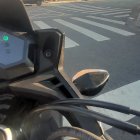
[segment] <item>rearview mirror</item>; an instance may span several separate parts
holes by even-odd
[[[109,74],[108,71],[104,70],[96,69],[85,69],[87,70],[83,70],[79,72],[75,75],[74,76],[72,79],[72,80],[75,85],[83,95],[90,96],[94,96],[100,92],[103,88],[107,82],[109,78]]]

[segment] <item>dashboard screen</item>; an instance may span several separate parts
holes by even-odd
[[[7,66],[18,62],[22,60],[24,56],[24,40],[21,39],[13,35],[9,34],[5,32],[0,31],[0,65],[2,65]]]

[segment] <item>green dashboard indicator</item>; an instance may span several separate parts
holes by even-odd
[[[9,40],[9,36],[5,35],[4,34],[3,39],[4,41],[8,41]]]

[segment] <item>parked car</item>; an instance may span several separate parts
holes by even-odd
[[[24,4],[38,4],[36,5],[40,6],[44,0],[23,0]]]

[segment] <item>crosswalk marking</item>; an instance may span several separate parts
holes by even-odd
[[[139,92],[140,86],[140,80],[139,80],[137,81],[136,81],[127,85],[121,87],[116,89],[100,95],[94,98],[95,99],[99,100],[104,101],[115,103],[122,105],[128,106],[129,107],[133,109],[139,110],[140,108],[140,101],[139,103],[140,96]],[[112,111],[102,109],[102,111],[100,111],[98,108],[98,111],[102,112],[115,118],[117,118],[123,121],[127,121],[133,118],[135,116],[131,115],[127,115],[127,116],[123,114]]]
[[[45,9],[41,9],[39,12],[51,14],[49,13],[58,13],[58,14],[63,12],[58,11],[57,12],[55,8],[55,10],[47,9],[43,8]],[[38,13],[38,10],[35,11]],[[56,7],[56,6],[55,5],[55,7]]]
[[[55,6],[63,9],[70,11],[68,10],[75,10],[71,12],[75,12],[84,11],[80,9],[76,9],[71,7],[59,6]]]
[[[63,13],[58,11],[47,9],[47,13]],[[43,14],[45,10],[46,13],[46,9],[43,11],[42,10]]]
[[[92,5],[78,4],[81,6],[93,8],[100,9],[119,9],[121,8],[117,8],[105,7],[100,7]],[[129,8],[129,10],[130,10],[130,9]]]
[[[91,13],[88,14],[94,14],[92,15],[97,14],[104,14],[109,13],[109,14],[113,12],[113,13],[116,12],[114,13],[119,12],[129,12],[126,10],[127,11],[117,10],[110,10],[106,11],[102,11]]]
[[[117,9],[117,10],[115,10],[114,9],[112,10],[112,9],[108,9],[107,11],[106,9],[100,10],[96,12],[97,15],[98,13],[124,12],[129,10],[122,10],[122,9]],[[85,11],[81,13],[92,13],[92,12],[95,12],[95,10],[92,10],[92,11]],[[129,11],[130,11],[130,10]]]
[[[66,36],[65,39],[65,48],[70,48],[75,47],[80,45]],[[53,28],[42,21],[34,21],[34,22],[39,28],[44,29],[46,29]]]
[[[87,13],[85,12],[89,13],[87,12],[99,11],[103,11],[107,10],[114,11],[122,11],[123,10],[124,11],[129,9],[125,9],[115,8],[113,9],[109,8],[111,9],[107,8],[109,9],[102,8],[98,9],[100,8],[97,9],[97,7],[87,8],[88,7],[83,7],[75,5],[69,4],[68,6],[64,6],[60,5],[54,6],[57,7],[70,11],[71,10],[75,10],[71,12],[80,12],[85,13],[83,12]]]
[[[128,14],[124,14],[126,15],[121,15],[113,16],[118,18],[125,17],[129,17],[131,15]]]
[[[104,12],[104,10],[100,9],[101,10],[97,9],[97,11],[95,8],[94,10],[90,10],[81,12],[82,13],[87,13],[100,12]]]
[[[46,29],[53,28],[42,21],[34,21],[35,24],[41,29]]]
[[[44,16],[43,17],[47,16],[47,13],[39,13],[41,14],[37,14],[29,15],[33,18],[40,17]]]
[[[89,30],[85,28],[79,26],[66,21],[59,19],[54,19],[54,21],[56,21],[58,23],[68,27],[72,29],[85,35],[97,41],[101,41],[110,40],[110,38],[106,37],[95,32]]]
[[[108,30],[113,32],[124,36],[128,36],[135,35],[134,33],[126,31],[126,30],[121,29],[107,25],[103,24],[88,20],[76,17],[75,17],[70,18],[81,22],[82,22],[95,26]]]
[[[114,20],[106,18],[93,16],[86,16],[94,19],[100,19],[98,20],[106,21],[119,24],[124,25],[125,25],[125,22],[116,20]]]
[[[44,8],[41,7],[40,9],[32,10],[31,13],[45,13],[43,12],[48,13],[53,12],[57,12],[57,11]],[[58,11],[58,13],[59,13],[59,12]]]
[[[101,14],[106,16],[110,15],[114,15],[127,13],[131,13],[131,11],[125,11],[121,12],[117,12],[113,13]]]
[[[93,8],[82,7],[80,6],[74,5],[70,4],[72,5],[68,5],[68,7],[72,7],[77,9],[77,8],[81,10],[93,10]],[[97,10],[99,9],[94,9]]]
[[[78,46],[79,46],[79,44],[67,37],[65,37],[65,48],[72,48]]]
[[[36,16],[37,17],[34,16],[29,17],[36,20],[42,19],[45,19],[50,17],[54,17],[57,18],[63,16],[67,16],[71,14],[67,14],[63,13],[61,14],[57,15],[59,14],[52,14],[46,15],[48,14],[44,15]]]
[[[92,12],[97,11],[106,11],[104,10],[113,11],[129,11],[127,10],[131,11],[128,9],[119,9],[121,8],[114,9],[116,8],[112,9],[111,8],[109,9],[110,8],[106,9],[105,8],[103,9],[97,9],[92,7],[92,8],[87,7],[89,8],[85,7],[79,6],[71,4],[69,4],[68,7],[70,7],[82,10],[87,10],[83,12],[82,13],[86,12],[85,13],[87,12],[88,13],[92,11]]]
[[[59,9],[68,11],[75,10],[72,12],[79,12],[79,11],[72,8],[73,9],[69,9],[63,6],[57,5],[58,6],[53,6],[54,8],[58,8],[59,11]]]
[[[53,5],[55,6],[50,6],[52,7],[59,10],[59,9],[63,10],[64,7],[64,9],[67,8],[62,5]],[[70,10],[70,9],[69,8],[69,10]]]

